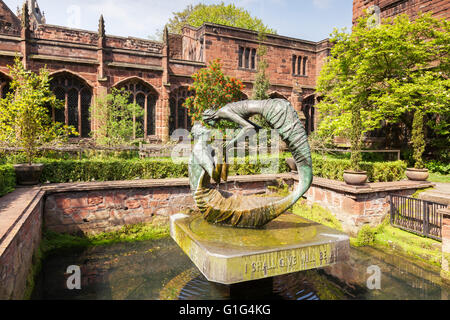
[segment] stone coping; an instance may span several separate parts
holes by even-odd
[[[138,180],[120,181],[98,182],[72,183],[48,184],[42,185],[40,188],[48,194],[51,193],[72,192],[77,191],[90,191],[110,189],[150,188],[161,187],[189,187],[189,178],[174,178],[172,179],[160,179]],[[286,174],[267,174],[259,175],[233,176],[229,177],[227,184],[238,183],[246,183],[259,182],[283,180],[293,180],[293,175],[288,173]]]
[[[312,186],[326,188],[338,192],[350,194],[355,195],[394,191],[416,189],[423,189],[436,186],[435,184],[429,181],[421,182],[405,180],[400,181],[388,182],[367,183],[367,184],[360,186],[352,186],[345,183],[345,182],[322,178],[314,177]],[[296,174],[291,176],[295,181],[298,181],[298,177]]]
[[[34,188],[20,188],[9,194],[1,198],[0,199],[0,256],[1,256],[18,231],[36,206],[45,194],[46,193],[35,186]]]

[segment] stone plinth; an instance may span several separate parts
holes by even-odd
[[[297,216],[292,214],[285,214],[271,222],[262,229],[243,229],[226,227],[209,224],[198,215],[192,216],[180,214],[171,217],[171,236],[178,244],[208,280],[212,282],[228,285],[267,278],[300,271],[325,267],[339,262],[346,261],[349,255],[349,237],[343,233]]]

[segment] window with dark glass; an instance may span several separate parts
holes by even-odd
[[[242,68],[252,70],[256,70],[257,61],[257,57],[256,49],[252,48],[247,48],[240,46],[238,55],[239,63],[238,61],[239,68]]]
[[[292,57],[292,73],[293,75],[302,76],[306,76],[307,74],[307,65],[308,59],[309,58],[300,56],[294,55]]]
[[[155,134],[156,130],[155,129],[156,124],[155,115],[156,104],[158,99],[158,94],[150,85],[139,79],[132,79],[120,84],[117,89],[123,88],[130,93],[130,101],[137,104],[144,109],[144,115],[140,117],[133,117],[133,122],[138,125],[144,138]],[[134,138],[140,138],[141,136],[137,136]]]
[[[92,89],[81,79],[69,73],[63,73],[52,76],[50,84],[51,89],[57,98],[63,102],[64,107],[60,109],[53,109],[51,110],[53,121],[60,122],[74,127],[80,135],[80,137],[89,137],[91,130],[90,116],[89,111],[92,101]]]

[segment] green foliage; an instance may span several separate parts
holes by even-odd
[[[15,171],[12,165],[0,165],[0,197],[7,194],[8,193],[13,191],[16,185],[16,180]]]
[[[369,226],[370,225],[366,225],[362,227],[357,236],[356,241],[357,246],[364,246],[371,245],[375,242],[376,230],[376,229]]]
[[[367,171],[369,182],[381,182],[398,181],[405,178],[405,171],[407,166],[404,161],[391,161],[389,162],[361,162],[360,166],[362,170]],[[312,154],[313,166],[313,172],[314,176],[330,179],[343,181],[343,175],[345,170],[349,170],[351,168],[351,164],[350,160],[344,158],[344,159],[335,158],[324,155]]]
[[[215,60],[210,63],[209,68],[205,68],[192,75],[194,81],[192,85],[189,89],[195,91],[195,96],[187,98],[184,105],[188,110],[190,115],[194,121],[202,121],[202,115],[205,110],[210,109],[218,109],[229,103],[238,101],[241,99],[244,86],[242,82],[233,77],[229,77],[223,74],[222,67],[220,60]],[[234,127],[232,124],[225,121],[221,121],[220,128],[229,127]]]
[[[449,128],[443,122],[448,119],[450,99],[448,91],[449,83],[450,22],[446,19],[436,20],[428,14],[411,21],[407,15],[401,15],[374,28],[370,28],[366,17],[360,19],[350,32],[335,30],[330,41],[333,45],[331,56],[323,68],[319,77],[317,90],[323,94],[323,99],[317,106],[322,118],[318,131],[325,135],[343,136],[351,139],[353,152],[352,167],[356,167],[359,161],[360,139],[363,134],[385,125],[396,123],[406,113],[421,110],[425,113],[442,113],[440,128]]]
[[[173,18],[170,19],[167,25],[169,32],[179,34],[181,34],[182,28],[186,25],[190,25],[195,27],[199,27],[207,22],[229,26],[243,28],[251,30],[260,31],[267,33],[276,33],[276,31],[267,27],[260,19],[251,16],[249,12],[232,4],[226,5],[223,3],[207,5],[201,3],[194,6],[189,4],[183,11],[173,13]]]
[[[109,146],[126,145],[131,145],[137,137],[142,137],[144,132],[138,119],[144,116],[144,109],[137,104],[130,102],[130,93],[122,89],[120,90],[113,88],[111,93],[97,99],[95,106],[92,106],[90,112],[93,118],[97,121],[98,125],[97,129],[93,132],[93,137],[97,144]]]
[[[5,99],[0,99],[0,146],[7,146],[22,147],[26,156],[26,160],[31,165],[36,155],[38,147],[47,144],[65,141],[69,135],[77,134],[74,128],[52,121],[51,114],[52,108],[62,108],[62,103],[56,97],[50,89],[50,77],[49,72],[45,68],[40,70],[39,74],[25,70],[19,58],[16,58],[14,66],[9,66],[10,74],[12,78],[11,87],[11,92],[8,93]]]
[[[434,172],[446,175],[446,174],[450,174],[450,163],[446,163],[433,160],[426,162],[425,165],[431,172]]]
[[[99,159],[66,160],[47,159],[43,158],[38,160],[45,165],[41,178],[42,184],[47,182],[54,183],[83,182],[96,181],[114,181],[144,179],[160,179],[188,177],[188,166],[187,161],[182,163],[174,163],[171,158],[124,159],[111,158]],[[252,175],[270,172],[274,173],[283,172],[289,172],[285,159],[288,155],[284,155],[279,158],[274,156],[261,157],[257,159],[247,157],[238,161],[237,159],[231,159],[230,173],[234,175]],[[272,168],[272,163],[275,163],[279,169],[275,172]]]
[[[116,159],[95,159],[73,160],[56,160],[42,159],[41,163],[45,164],[41,179],[41,182],[59,183],[70,182],[103,181],[112,181],[142,179],[158,179],[188,177],[188,170],[187,163],[179,164],[174,164],[170,158],[150,158],[148,159],[134,159],[130,160]]]

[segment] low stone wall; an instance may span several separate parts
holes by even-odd
[[[314,178],[313,184],[309,191],[305,194],[310,206],[314,203],[330,210],[342,223],[344,231],[355,236],[363,226],[367,224],[375,226],[381,223],[389,212],[390,207],[389,196],[391,194],[410,196],[418,190],[431,187],[434,184],[428,182],[418,183],[420,182],[405,181],[382,183],[373,183],[358,187],[350,186],[342,182],[320,178]]]
[[[43,188],[47,194],[44,211],[44,228],[57,232],[75,234],[92,234],[117,230],[124,225],[142,223],[164,224],[168,222],[171,215],[186,211],[194,208],[195,204],[190,191],[188,179],[166,179],[168,180],[129,181],[102,183],[76,184],[65,184],[48,186]],[[279,184],[278,180],[288,181],[292,180],[289,175],[262,175],[260,176],[249,176],[231,177],[229,182],[220,186],[221,190],[237,193],[250,194],[263,194],[268,192],[268,186],[275,186]]]
[[[44,191],[39,191],[36,195],[32,195],[30,202],[26,204],[23,211],[10,212],[16,215],[17,219],[13,221],[8,229],[1,235],[0,242],[0,300],[12,299],[14,300],[23,299],[27,288],[27,280],[31,273],[34,264],[36,264],[36,254],[40,244],[41,239],[42,219],[42,214],[44,202]],[[8,216],[8,209],[15,211],[12,206],[1,212],[0,219],[4,218],[3,212]]]
[[[438,211],[443,215],[442,238],[442,260],[441,267],[442,265],[441,275],[443,279],[450,283],[450,206],[445,209]]]
[[[189,189],[188,179],[169,179],[165,180],[145,180],[92,183],[58,184],[26,189],[20,189],[0,199],[0,299],[22,299],[26,291],[27,281],[34,263],[33,259],[40,244],[42,227],[58,232],[89,234],[116,230],[127,224],[133,224],[142,222],[160,224],[168,223],[170,215],[186,210],[195,209],[195,205]],[[311,189],[306,195],[310,202],[315,202],[331,210],[343,223],[345,231],[353,233],[366,223],[378,223],[389,209],[389,193],[409,195],[420,189],[433,186],[429,183],[422,184],[405,182],[399,183],[375,184],[361,188],[349,187],[342,183],[330,180],[315,178]],[[284,182],[294,188],[297,175],[287,174],[265,175],[230,177],[229,183],[221,185],[222,190],[235,193],[252,194],[261,194],[270,193],[269,186],[279,186]],[[443,243],[448,258],[450,225],[447,219],[445,233],[448,242]]]

